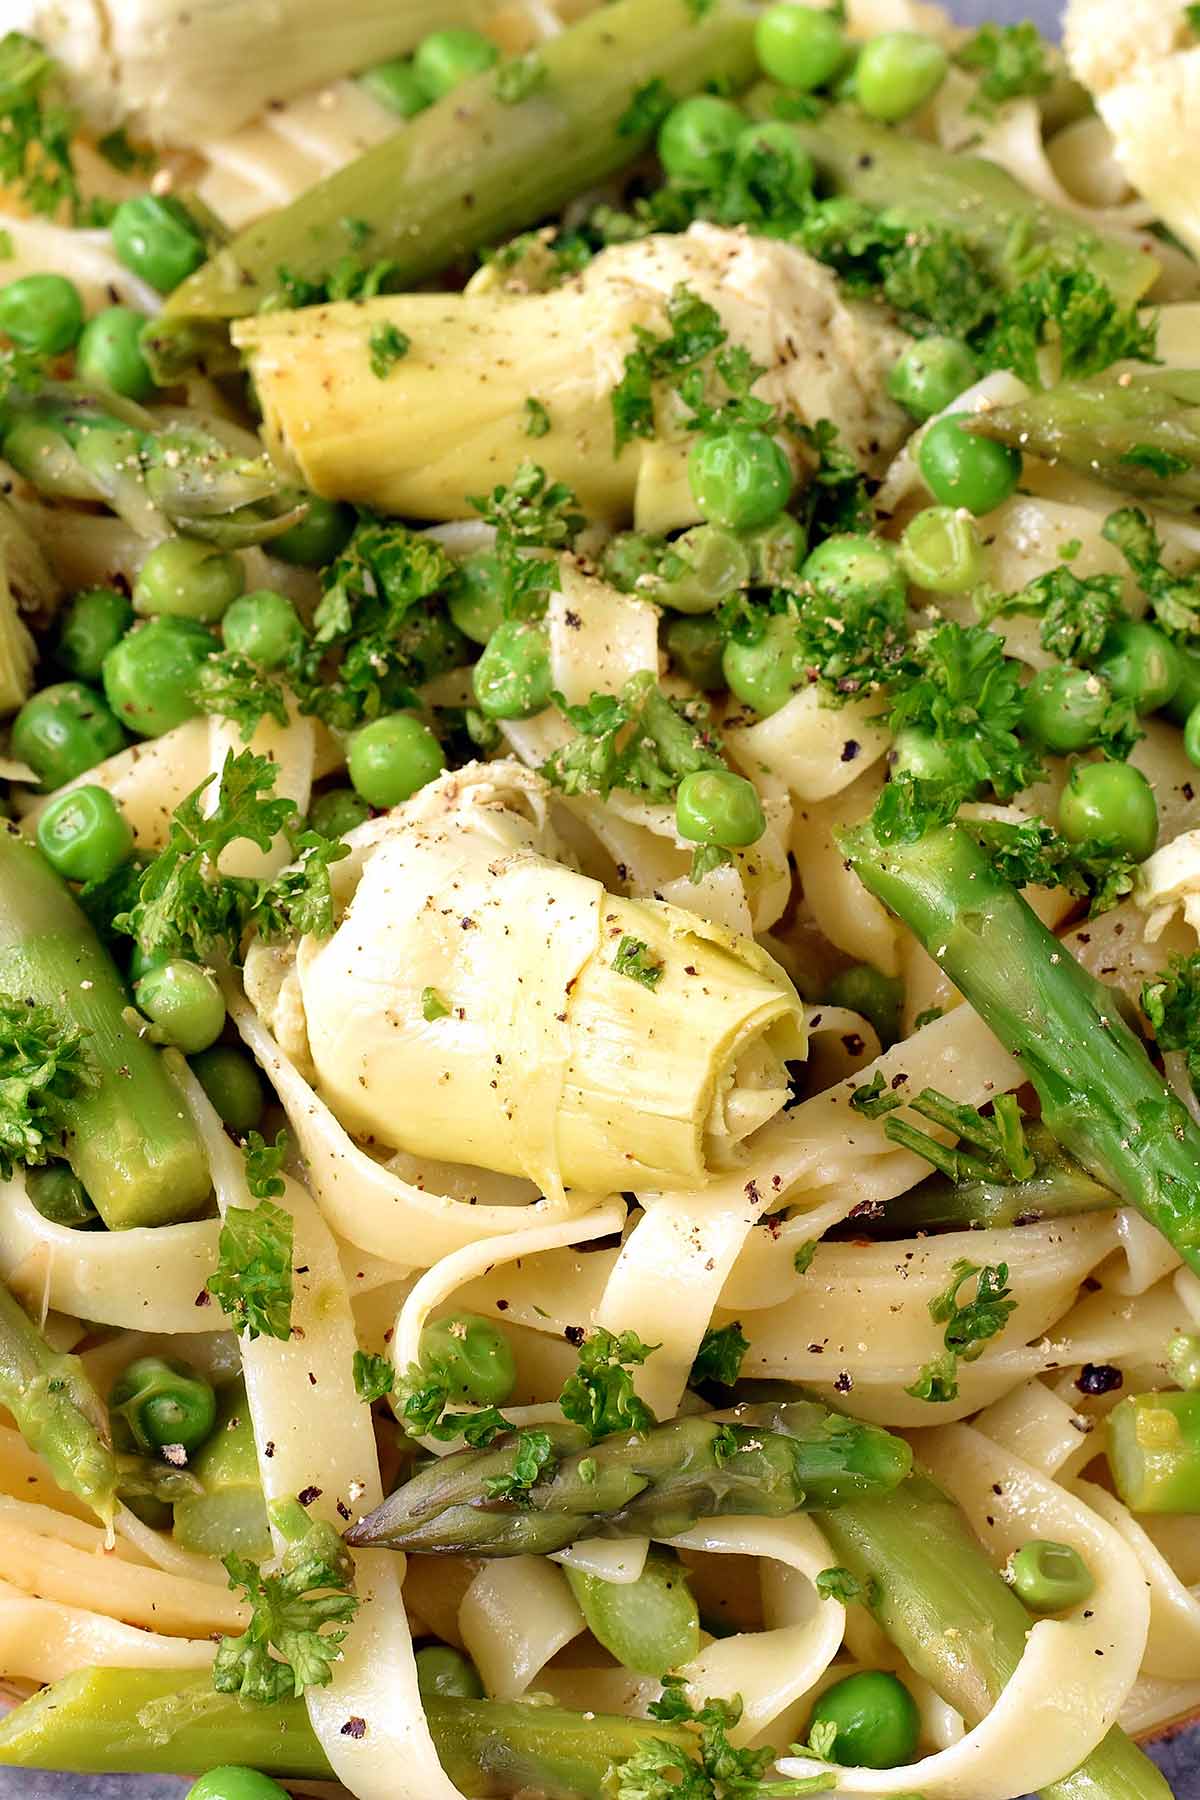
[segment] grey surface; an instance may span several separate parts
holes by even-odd
[[[188,1784],[166,1777],[70,1777],[0,1770],[0,1800],[182,1800]],[[1200,1800],[1200,1728],[1179,1734],[1154,1752],[1179,1800]],[[1053,2],[1040,4],[1035,0],[955,0],[954,11],[967,24],[990,18],[1000,20],[1034,17],[1045,30],[1055,29],[1060,7]]]

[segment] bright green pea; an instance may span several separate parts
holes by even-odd
[[[212,1385],[185,1362],[152,1356],[134,1360],[115,1383],[109,1397],[110,1411],[125,1422],[135,1446],[144,1453],[157,1453],[168,1445],[180,1444],[190,1457],[211,1436],[216,1420],[216,1398]]]
[[[1107,681],[1096,672],[1063,665],[1056,665],[1037,673],[1024,690],[1022,725],[1027,736],[1051,752],[1063,755],[1089,749],[1098,740],[1113,703],[1113,692]]]
[[[490,551],[479,551],[464,559],[459,565],[455,582],[448,599],[448,608],[452,621],[467,638],[484,646],[503,621],[503,599],[504,583],[497,557]]]
[[[343,550],[354,530],[355,516],[352,508],[343,504],[329,501],[317,495],[309,495],[306,500],[307,512],[301,520],[270,540],[268,548],[271,555],[295,566],[321,568],[333,561]]]
[[[221,636],[227,650],[245,657],[267,671],[283,667],[305,640],[304,629],[293,603],[284,595],[268,588],[237,596],[222,617]]]
[[[718,622],[710,616],[691,616],[679,615],[667,622],[664,637],[665,645],[673,667],[692,685],[704,692],[716,691],[725,685],[722,662],[726,638]]]
[[[144,316],[129,307],[113,306],[94,316],[84,328],[76,349],[76,376],[83,382],[108,389],[138,403],[146,401],[154,391],[155,383],[141,348],[141,335],[146,322]]]
[[[785,86],[805,92],[825,86],[839,70],[846,55],[847,45],[834,13],[830,10],[795,4],[778,4],[770,7],[760,17],[756,25],[755,42],[758,59],[766,75]]]
[[[88,785],[73,787],[50,802],[37,822],[37,843],[49,863],[66,879],[83,883],[104,880],[129,859],[133,851],[133,833],[119,805],[110,792],[100,786]]]
[[[783,614],[769,618],[760,637],[751,644],[731,638],[724,649],[722,665],[726,684],[737,699],[765,717],[779,711],[806,682],[806,664],[798,643],[795,619]]]
[[[498,47],[480,32],[465,27],[444,29],[430,34],[419,44],[413,58],[413,71],[420,86],[431,101],[439,100],[464,81],[493,67],[499,59]]]
[[[78,291],[72,282],[60,274],[34,274],[17,279],[0,289],[0,331],[21,348],[44,356],[58,355],[68,350],[77,342],[84,325],[83,305]]]
[[[52,1163],[43,1167],[27,1169],[26,1174],[26,1189],[30,1200],[39,1214],[53,1223],[75,1229],[86,1228],[96,1223],[99,1216],[79,1179],[66,1163]]]
[[[243,1135],[259,1125],[265,1103],[264,1089],[253,1060],[244,1052],[232,1046],[218,1044],[197,1054],[191,1061],[191,1067],[212,1105],[227,1128]]]
[[[745,116],[733,103],[713,95],[698,94],[679,102],[668,113],[659,131],[658,153],[667,177],[681,185],[707,187],[718,185],[731,164],[737,143],[746,125]]]
[[[474,669],[473,686],[477,704],[485,716],[492,719],[526,718],[540,712],[549,704],[553,682],[546,633],[542,627],[516,620],[502,622],[492,635]]]
[[[174,197],[148,194],[123,201],[115,210],[110,227],[114,252],[121,263],[161,293],[170,293],[207,259],[204,241],[188,210]]]
[[[83,681],[94,682],[100,678],[104,658],[126,633],[134,621],[133,608],[127,596],[111,588],[101,587],[82,591],[73,598],[59,620],[55,645],[55,656],[58,663],[72,675]]]
[[[690,842],[729,848],[744,847],[757,841],[766,829],[765,817],[757,790],[749,780],[729,770],[703,770],[690,773],[679,784],[676,797],[676,827],[679,835]]]
[[[425,1326],[420,1335],[419,1360],[422,1368],[446,1381],[451,1399],[483,1405],[501,1405],[509,1400],[516,1384],[516,1367],[512,1348],[505,1333],[492,1321],[469,1312],[454,1312]]]
[[[385,808],[396,806],[438,776],[446,766],[444,753],[436,736],[417,718],[404,712],[382,716],[362,728],[351,741],[347,761],[349,775],[356,793],[372,807]]]
[[[832,1723],[838,1732],[829,1759],[842,1766],[884,1768],[897,1767],[913,1759],[919,1739],[920,1719],[918,1709],[910,1693],[894,1674],[882,1671],[861,1671],[829,1687],[818,1699],[809,1720],[808,1735],[817,1723]]]
[[[133,989],[136,1006],[158,1029],[161,1039],[190,1056],[207,1049],[221,1033],[225,1022],[225,1005],[219,984],[211,972],[198,964],[181,959],[173,959],[150,970],[137,981]]]
[[[340,787],[328,790],[314,798],[309,808],[309,821],[313,829],[328,838],[342,837],[370,817],[370,805],[350,788]]]
[[[906,584],[896,547],[870,534],[845,533],[830,536],[812,550],[802,568],[802,576],[823,594],[840,601],[877,596],[904,600]]]
[[[921,423],[942,411],[979,377],[974,356],[961,340],[947,335],[932,335],[917,340],[902,352],[890,370],[887,384],[889,395]]]
[[[411,57],[396,57],[380,63],[364,71],[357,77],[359,85],[381,105],[403,118],[410,118],[428,107],[431,98],[420,81]]]
[[[1114,623],[1107,631],[1095,666],[1108,682],[1117,698],[1131,701],[1140,715],[1156,711],[1171,699],[1182,677],[1181,657],[1172,641],[1158,628],[1142,620],[1123,619]]]
[[[192,692],[199,667],[216,648],[214,637],[204,626],[190,619],[162,616],[128,633],[104,658],[103,681],[108,701],[119,718],[141,737],[157,737],[194,717],[199,709]]]
[[[885,1050],[901,1036],[901,1020],[904,998],[904,983],[898,978],[890,977],[870,964],[857,964],[839,973],[831,983],[828,992],[829,1003],[861,1014],[874,1026]]]
[[[1184,725],[1183,738],[1185,752],[1192,763],[1200,767],[1200,702],[1189,713]]]
[[[744,189],[771,215],[787,207],[800,208],[813,189],[815,168],[793,125],[779,120],[749,124],[743,128],[735,144],[734,170]]]
[[[101,696],[82,682],[63,682],[41,690],[26,701],[13,722],[10,743],[12,756],[32,767],[44,792],[56,789],[121,750],[127,740],[120,723]]]
[[[1017,1595],[1030,1610],[1036,1613],[1056,1613],[1079,1604],[1088,1598],[1094,1590],[1094,1580],[1085,1562],[1073,1547],[1049,1540],[1034,1539],[1023,1545],[1009,1557],[1007,1575]]]
[[[416,1652],[415,1657],[419,1692],[423,1699],[449,1698],[478,1699],[483,1697],[484,1689],[475,1665],[463,1654],[449,1646],[438,1644],[423,1647]]]
[[[900,562],[907,575],[918,586],[932,592],[960,593],[976,586],[983,576],[983,549],[973,522],[959,510],[952,507],[937,506],[924,509],[910,521],[900,539]]]
[[[688,467],[689,481],[693,497],[705,521],[737,531],[764,526],[785,509],[794,487],[794,475],[785,451],[771,434],[753,427],[735,427],[728,431],[701,436],[690,453]]]
[[[1059,801],[1058,820],[1061,831],[1073,843],[1092,841],[1105,849],[1126,854],[1141,862],[1154,850],[1158,832],[1158,816],[1153,790],[1143,774],[1130,764],[1111,761],[1075,764]]]
[[[210,623],[218,622],[244,586],[243,568],[238,557],[199,540],[176,536],[157,545],[149,553],[138,572],[133,591],[134,610],[142,616],[168,616]]]
[[[269,1777],[247,1768],[238,1766],[223,1766],[210,1771],[199,1779],[190,1789],[184,1800],[289,1800],[285,1790]]]
[[[171,959],[169,952],[158,950],[151,952],[145,952],[135,940],[129,952],[128,963],[128,981],[131,986],[152,969],[161,967]]]
[[[906,727],[896,734],[889,757],[890,764],[894,773],[907,775],[916,780],[947,781],[955,778],[958,773],[958,764],[954,751],[932,734],[919,727]]]
[[[898,30],[881,33],[867,41],[860,51],[856,71],[856,93],[859,105],[868,116],[884,122],[896,122],[907,117],[927,102],[942,84],[948,68],[948,57],[937,41],[917,32]]]
[[[649,591],[651,582],[658,578],[670,553],[665,538],[632,531],[618,534],[606,546],[603,558],[603,569],[605,580],[625,593],[643,593]]]
[[[658,603],[682,613],[701,614],[715,611],[721,603],[749,583],[752,572],[752,558],[748,547],[732,532],[718,525],[703,525],[683,533],[672,545],[671,567],[679,563],[679,573],[645,590]]]
[[[917,457],[920,473],[935,500],[952,507],[965,507],[974,515],[987,514],[1012,495],[1020,478],[1023,463],[1019,451],[966,431],[960,421],[970,415],[950,414],[930,424],[921,441]]]

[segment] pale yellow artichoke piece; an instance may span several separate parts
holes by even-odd
[[[0,498],[0,714],[15,712],[31,693],[37,648],[21,613],[36,614],[44,621],[56,606],[61,590],[44,556],[11,506]]]

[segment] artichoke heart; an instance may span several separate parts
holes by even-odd
[[[788,1095],[786,1061],[806,1054],[803,1005],[780,967],[756,944],[665,903],[612,897],[601,883],[555,860],[542,783],[522,768],[502,763],[445,776],[405,806],[363,828],[345,868],[358,882],[333,935],[299,942],[296,968],[313,1068],[323,1094],[349,1130],[383,1145],[529,1177],[554,1196],[564,1189],[694,1188],[740,1160],[742,1141],[779,1111]]]

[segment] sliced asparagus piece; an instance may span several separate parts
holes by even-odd
[[[80,1032],[96,1085],[60,1103],[66,1131],[64,1153],[109,1228],[168,1223],[196,1215],[211,1189],[207,1165],[197,1133],[153,1046],[132,1029],[124,1015],[129,1002],[115,967],[66,887],[33,845],[7,825],[0,832],[0,990],[56,1009]]]
[[[53,1350],[11,1293],[0,1284],[0,1403],[12,1415],[25,1442],[43,1458],[59,1486],[88,1505],[107,1524],[115,1510],[117,1468],[109,1437],[107,1413],[76,1357]]]
[[[999,877],[970,833],[955,824],[929,831],[915,841],[883,843],[869,821],[842,834],[840,845],[865,886],[908,926],[1008,1050],[1017,1056],[1038,1093],[1044,1125],[1081,1165],[1158,1227],[1192,1268],[1200,1271],[1200,1130],[1152,1066],[1142,1044],[1124,1020],[1112,993],[1085,971],[1038,919],[1021,895]]]
[[[1107,1419],[1107,1456],[1118,1495],[1133,1513],[1200,1514],[1200,1392],[1156,1392],[1127,1396],[1117,1406]]]
[[[176,290],[166,307],[166,319],[245,317],[278,287],[281,265],[300,280],[320,281],[347,251],[346,220],[369,228],[364,250],[371,258],[392,260],[394,285],[410,288],[473,251],[539,222],[580,192],[631,164],[651,142],[656,120],[653,108],[633,108],[636,95],[657,81],[676,99],[718,80],[737,89],[754,76],[753,13],[738,0],[720,0],[702,8],[686,0],[617,0],[545,44],[538,53],[544,73],[524,100],[505,105],[491,71],[463,84],[383,143],[238,236]]]
[[[1036,1163],[1032,1175],[1014,1180],[965,1170],[950,1147],[913,1141],[919,1136],[914,1130],[908,1144],[931,1161],[942,1152],[936,1166],[945,1170],[886,1204],[887,1227],[907,1235],[930,1229],[996,1228],[1112,1208],[1120,1203],[1114,1191],[1091,1178],[1039,1123],[1025,1126],[1025,1142]],[[889,1118],[884,1129],[889,1137],[897,1138],[896,1121]]]
[[[1029,395],[1025,400],[972,415],[966,423],[967,430],[1066,466],[1170,510],[1190,510],[1200,502],[1200,370],[1166,370],[1066,384]]]

